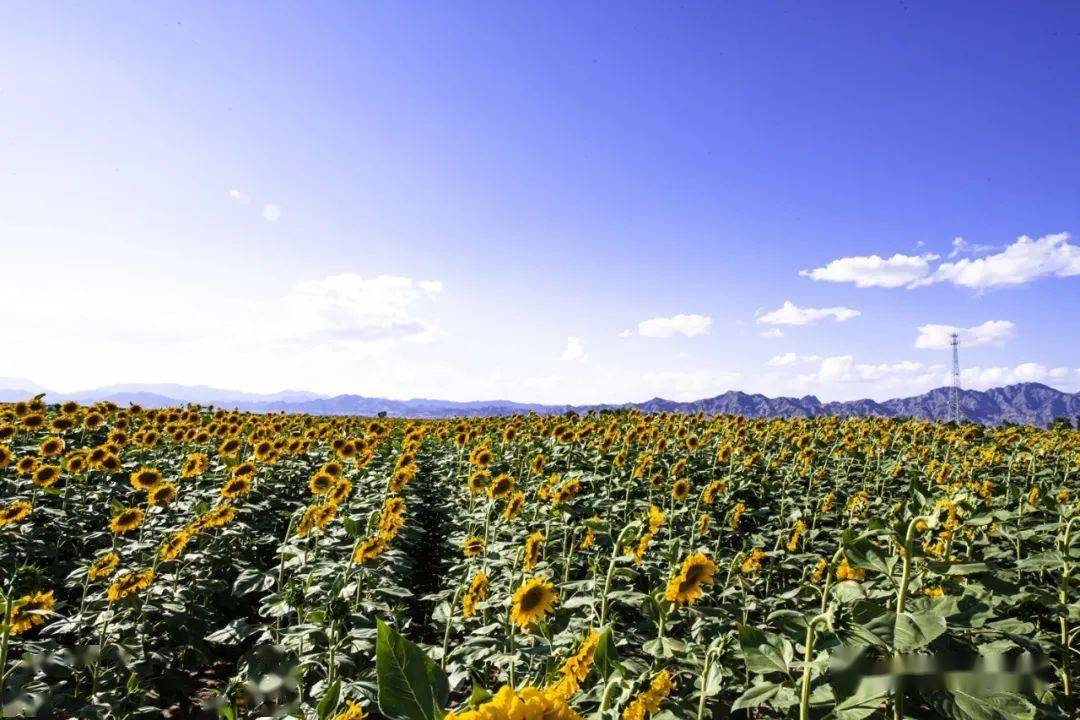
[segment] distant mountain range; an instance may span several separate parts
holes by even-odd
[[[72,393],[54,393],[28,380],[0,377],[0,402],[22,400],[44,392],[51,403],[73,400],[83,403],[108,400],[122,406],[134,403],[147,407],[168,407],[194,403],[254,412],[284,412],[320,415],[348,415],[429,418],[492,416],[530,413],[557,414],[572,410],[581,413],[591,410],[635,408],[647,412],[735,414],[751,417],[808,417],[824,415],[868,415],[892,417],[916,417],[939,420],[948,418],[949,388],[941,387],[917,396],[882,401],[866,400],[823,402],[814,396],[769,398],[763,395],[732,391],[710,398],[685,403],[658,398],[639,403],[581,406],[533,404],[498,400],[463,402],[428,399],[397,400],[350,395],[325,396],[303,391],[286,391],[270,394],[255,394],[209,387],[172,384],[123,384]],[[1060,416],[1080,421],[1080,393],[1066,393],[1039,383],[1022,383],[984,391],[961,390],[961,406],[964,419],[985,424],[999,424],[1004,421],[1045,426]]]

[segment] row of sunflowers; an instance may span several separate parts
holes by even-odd
[[[1064,428],[960,426],[879,418],[754,419],[626,412],[440,420],[245,414],[221,409],[51,405],[39,398],[0,406],[0,655],[4,716],[103,718],[273,717],[410,720],[656,720],[720,718],[1075,718],[1080,648],[1080,601],[1072,568],[1080,556],[1080,433]]]

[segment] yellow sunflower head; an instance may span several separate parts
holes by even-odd
[[[665,595],[665,599],[676,604],[691,604],[703,595],[702,585],[713,584],[713,576],[716,571],[716,565],[703,553],[698,552],[688,557],[684,560],[679,572],[669,583]]]
[[[130,483],[136,490],[145,491],[151,490],[163,482],[162,473],[155,468],[147,467],[143,466],[130,475]]]
[[[141,526],[143,520],[144,514],[142,510],[138,508],[128,508],[123,510],[112,518],[109,528],[114,534],[121,534],[133,531]]]
[[[149,491],[147,498],[150,505],[161,507],[169,506],[177,497],[177,490],[175,485],[167,482],[163,482]]]
[[[537,622],[545,619],[554,609],[557,597],[552,583],[545,578],[539,577],[525,581],[515,592],[512,598],[511,621],[525,630]]]

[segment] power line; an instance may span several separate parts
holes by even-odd
[[[958,355],[959,338],[958,333],[954,331],[950,335],[950,343],[952,350],[952,383],[950,393],[949,408],[950,420],[958,424],[961,420],[960,397],[960,371]]]

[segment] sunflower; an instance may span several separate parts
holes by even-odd
[[[109,525],[109,529],[115,534],[123,534],[134,530],[140,527],[143,521],[144,514],[142,510],[138,508],[126,508],[113,517]]]
[[[164,561],[170,561],[176,559],[180,555],[192,538],[191,533],[186,530],[182,530],[173,534],[160,548],[158,554],[159,558]]]
[[[302,516],[296,532],[298,537],[304,537],[316,530],[323,530],[331,521],[336,513],[337,507],[330,504],[313,504],[306,509]]]
[[[673,483],[672,492],[672,497],[677,501],[681,501],[685,500],[689,493],[690,489],[690,484],[685,478],[680,478]]]
[[[62,469],[56,465],[40,465],[34,471],[32,478],[33,483],[37,486],[43,488],[49,488],[59,479]]]
[[[23,501],[15,501],[0,509],[0,527],[6,526],[20,522],[30,516],[32,509],[30,503]]]
[[[245,495],[251,491],[252,485],[250,479],[246,476],[233,477],[222,486],[220,493],[225,499],[231,499]]]
[[[478,556],[482,554],[484,550],[484,540],[477,536],[470,536],[463,541],[462,548],[464,556],[469,558]]]
[[[516,492],[508,500],[503,512],[504,518],[508,521],[513,520],[520,512],[524,506],[525,496],[523,492]]]
[[[755,548],[746,558],[741,566],[741,572],[744,576],[751,577],[757,576],[760,572],[763,561],[767,559],[767,555],[761,550]]]
[[[352,482],[346,478],[339,478],[331,489],[327,494],[326,502],[336,505],[340,505],[348,499],[352,489]]]
[[[44,593],[38,592],[23,596],[14,602],[11,610],[10,625],[12,634],[19,635],[44,622],[45,616],[55,608],[55,599],[52,591]]]
[[[161,507],[167,506],[177,498],[177,490],[175,485],[167,482],[163,482],[149,491],[147,498],[149,504],[154,506]]]
[[[11,450],[5,446],[0,446],[0,469],[6,468],[11,461],[13,455]]]
[[[746,508],[745,504],[741,502],[737,502],[733,509],[729,520],[729,524],[732,529],[738,529],[740,524],[741,518]]]
[[[581,720],[580,716],[568,706],[555,687],[539,688],[527,686],[517,690],[509,686],[503,686],[496,694],[476,709],[453,713],[447,716],[451,720]]]
[[[199,453],[193,453],[188,455],[181,469],[181,477],[185,479],[195,477],[202,474],[209,466],[209,459],[205,454]]]
[[[473,577],[469,588],[462,601],[462,616],[467,619],[475,614],[478,604],[486,598],[487,591],[490,581],[486,574],[481,570]]]
[[[145,491],[149,491],[161,484],[163,480],[161,472],[155,468],[147,467],[144,466],[131,473],[130,479],[130,483],[135,490]]]
[[[488,488],[488,495],[493,499],[501,499],[508,496],[515,488],[515,480],[510,476],[505,474],[501,474],[493,480]]]
[[[485,444],[474,449],[470,455],[469,461],[473,465],[479,468],[484,468],[491,464],[494,458],[490,449]]]
[[[328,461],[321,467],[320,471],[330,475],[335,478],[340,477],[344,470],[344,466],[340,462],[334,461]]]
[[[61,412],[66,415],[70,415],[75,413],[79,410],[80,406],[78,402],[74,401],[67,401],[60,406]]]
[[[242,440],[238,437],[233,436],[231,437],[227,437],[221,444],[218,449],[219,454],[227,456],[233,456],[238,453],[242,445]]]
[[[806,529],[805,523],[801,519],[796,521],[793,531],[786,545],[787,550],[793,552],[797,549],[800,537]]]
[[[352,560],[354,564],[366,564],[378,558],[386,549],[386,544],[381,536],[375,536],[362,541],[357,547]]]
[[[348,700],[346,709],[334,717],[334,720],[363,720],[367,717],[362,708],[359,704],[353,701]]]
[[[335,477],[325,472],[319,472],[311,477],[308,484],[309,489],[311,493],[317,496],[327,493],[331,488],[335,481]]]
[[[110,586],[107,591],[107,598],[110,603],[122,600],[149,587],[154,579],[154,570],[147,569],[136,572],[127,572],[117,578]]]
[[[245,477],[255,474],[255,463],[249,461],[240,463],[233,471],[233,477]]]
[[[656,714],[659,710],[660,702],[672,692],[674,688],[669,671],[664,669],[651,681],[649,689],[642,692],[630,703],[626,707],[622,715],[622,720],[643,720],[648,716]]]
[[[553,585],[545,578],[540,577],[528,580],[517,589],[512,598],[511,621],[523,629],[527,628],[536,622],[542,620],[553,611],[557,598]]]
[[[22,421],[23,428],[34,430],[42,427],[45,423],[45,419],[43,415],[36,413],[25,416]]]
[[[101,470],[111,474],[119,472],[122,466],[120,460],[117,455],[108,451],[99,464]]]
[[[667,601],[679,604],[691,604],[703,595],[702,585],[713,583],[713,576],[716,570],[716,565],[703,553],[698,552],[688,557],[684,560],[679,573],[670,580],[665,595]]]
[[[524,550],[524,569],[526,572],[531,571],[536,564],[542,559],[542,552],[544,539],[544,535],[539,532],[535,532],[527,537]]]
[[[560,668],[559,672],[562,677],[555,687],[558,695],[564,699],[568,699],[576,692],[591,670],[595,653],[600,637],[598,632],[590,631],[576,653],[567,659]]]
[[[65,456],[64,463],[64,467],[67,472],[74,475],[81,474],[87,467],[88,465],[85,451],[77,450],[69,453]]]
[[[225,503],[220,503],[202,515],[196,522],[200,524],[199,530],[216,528],[221,527],[229,523],[235,518],[236,512],[235,508],[231,504]]]
[[[93,581],[110,576],[115,570],[119,563],[119,556],[114,552],[108,552],[95,560],[89,567],[87,572],[89,581]]]
[[[52,457],[61,453],[65,447],[64,441],[58,437],[49,437],[41,442],[39,448],[39,453],[44,457]]]

